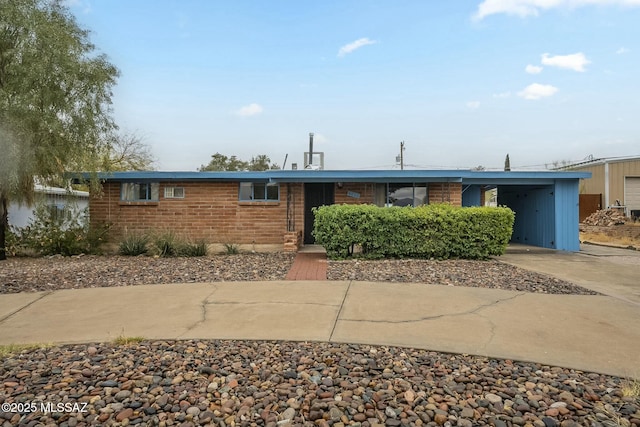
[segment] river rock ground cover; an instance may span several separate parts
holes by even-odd
[[[343,344],[246,341],[190,341],[144,341],[126,345],[113,343],[72,345],[22,351],[0,359],[0,403],[41,402],[78,404],[82,411],[42,412],[5,412],[0,415],[0,425],[52,425],[77,426],[93,425],[262,426],[374,427],[383,426],[456,426],[469,427],[477,425],[508,426],[640,426],[640,401],[637,395],[627,396],[630,382],[624,379],[537,364],[464,355],[454,355],[407,348]]]
[[[0,425],[61,425],[66,426],[107,425],[249,426],[286,427],[297,425],[325,427],[436,426],[594,426],[640,426],[640,385],[632,380],[538,364],[404,348],[330,343],[310,343],[243,341],[143,341],[131,344],[101,343],[54,346],[17,351],[0,357],[0,402],[12,410],[19,403],[81,404],[82,411],[1,411]],[[292,263],[293,254],[246,254],[200,258],[99,257],[11,259],[0,268],[0,292],[9,293],[70,288],[165,283],[247,280],[283,280]],[[329,263],[329,279],[418,282],[456,286],[475,286],[534,292],[593,294],[584,288],[498,262],[413,260],[374,261],[353,260]]]
[[[56,257],[31,258],[9,258],[0,265],[0,293],[12,293],[115,286],[128,286],[148,284],[269,280],[284,280],[296,255],[287,253],[248,253],[236,255],[219,255],[189,258],[170,258],[107,256]],[[595,292],[555,278],[509,265],[496,260],[482,261],[458,260],[381,260],[377,261],[350,260],[346,261],[328,261],[328,280],[350,280],[423,283],[456,286],[469,286],[553,294],[568,294],[595,295]]]

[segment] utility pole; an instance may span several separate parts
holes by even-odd
[[[405,169],[404,168],[403,153],[404,149],[404,141],[401,141],[400,144],[400,160],[401,170]]]

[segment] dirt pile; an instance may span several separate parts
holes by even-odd
[[[608,209],[604,210],[599,210],[595,212],[586,218],[583,223],[587,225],[600,226],[609,226],[620,225],[625,224],[626,219],[624,215],[620,210],[616,209]]]

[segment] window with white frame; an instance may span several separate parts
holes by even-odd
[[[180,199],[185,197],[185,194],[184,187],[165,187],[164,190],[164,198],[170,199],[173,198]]]
[[[241,182],[239,188],[239,201],[279,201],[279,184],[275,183],[263,183]]]
[[[159,183],[154,183],[135,182],[131,183],[121,183],[121,200],[124,201],[146,202],[153,201],[158,201],[159,197]]]

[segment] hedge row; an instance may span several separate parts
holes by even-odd
[[[313,234],[317,243],[326,248],[328,257],[335,259],[343,259],[361,250],[361,256],[372,259],[383,258],[427,258],[446,259],[450,258],[485,259],[491,256],[503,254],[512,234],[515,213],[507,207],[456,207],[444,204],[435,204],[418,207],[379,207],[371,205],[339,205],[323,206],[314,210],[315,216]]]

